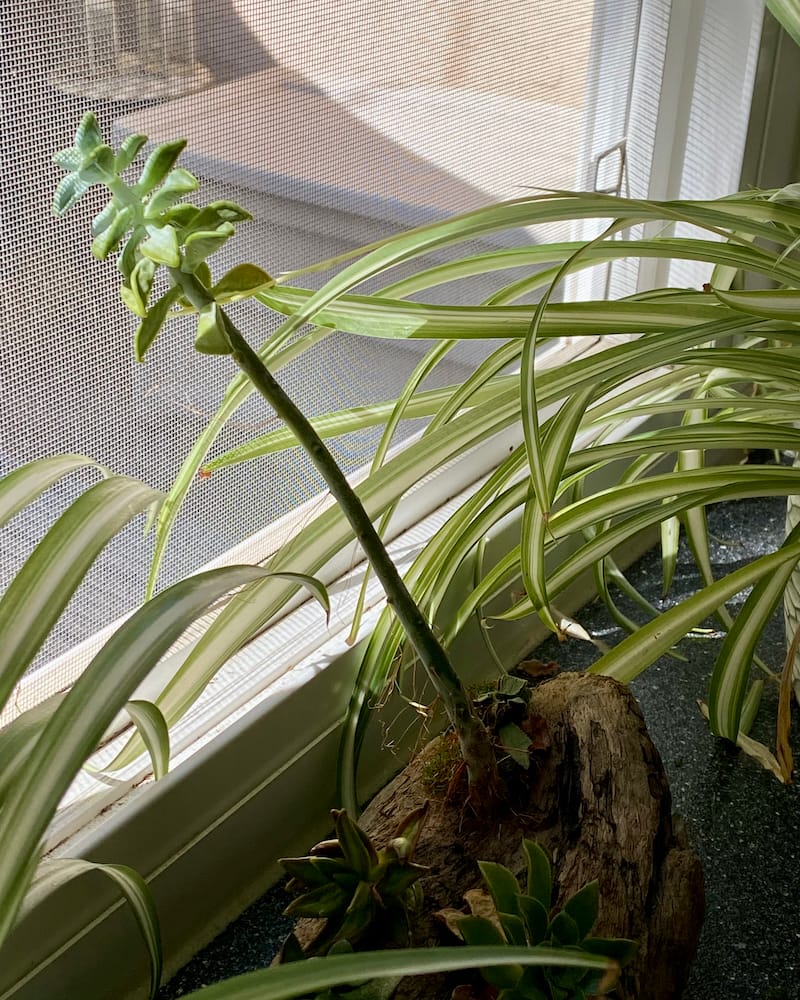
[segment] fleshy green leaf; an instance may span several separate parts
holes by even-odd
[[[74,139],[74,146],[84,157],[88,155],[99,145],[103,144],[104,139],[95,114],[91,111],[85,113],[80,122],[76,131]]]
[[[134,209],[128,206],[119,210],[111,222],[102,232],[97,235],[91,245],[91,252],[98,260],[103,260],[116,249],[118,245],[129,229],[134,218]]]
[[[599,883],[595,880],[588,883],[576,892],[566,903],[563,911],[568,914],[576,924],[580,941],[587,936],[596,922],[599,908]]]
[[[183,168],[178,167],[173,169],[167,176],[163,184],[157,192],[152,195],[147,204],[144,217],[149,220],[155,219],[162,213],[171,208],[185,195],[199,188],[199,182],[195,176]]]
[[[580,940],[580,935],[578,927],[574,919],[563,909],[553,919],[550,924],[550,933],[555,941],[559,944],[565,946],[573,946],[579,944]]]
[[[524,946],[528,943],[523,920],[515,914],[499,912],[498,917],[506,938],[509,944]]]
[[[185,243],[184,257],[181,266],[183,270],[189,273],[193,272],[199,264],[216,251],[236,232],[232,223],[223,222],[215,230],[194,232],[186,238]]]
[[[132,134],[125,137],[118,150],[115,157],[115,168],[117,172],[121,174],[132,164],[139,152],[147,142],[147,136],[140,134]]]
[[[458,920],[458,928],[466,944],[473,947],[492,946],[505,949],[507,945],[505,938],[493,923],[486,918],[474,916],[466,916]],[[499,989],[511,989],[517,984],[523,971],[520,965],[512,964],[510,960],[508,966],[495,969],[482,968],[481,973],[489,983]]]
[[[552,873],[550,860],[544,850],[537,842],[525,839],[523,843],[523,849],[526,856],[528,869],[527,878],[527,895],[538,901],[546,912],[549,913],[551,904],[552,892]]]
[[[157,266],[150,258],[142,257],[136,265],[130,275],[130,286],[122,285],[120,289],[120,295],[124,303],[133,314],[143,319],[147,317],[149,296],[152,288]]]
[[[329,917],[344,910],[350,899],[350,894],[340,886],[335,883],[328,883],[316,887],[291,901],[284,911],[285,915],[290,916]]]
[[[200,209],[198,214],[192,220],[192,227],[194,231],[207,230],[216,230],[221,223],[235,223],[252,219],[251,214],[235,203],[228,201],[215,201]]]
[[[516,898],[520,891],[519,885],[513,874],[504,866],[495,862],[479,861],[478,866],[494,901],[497,912],[516,913]]]
[[[70,173],[65,176],[58,185],[54,194],[52,209],[53,214],[57,216],[63,216],[77,203],[92,185],[76,173]]]
[[[175,286],[167,291],[148,311],[146,315],[137,328],[134,338],[134,349],[136,360],[141,362],[146,352],[154,341],[168,317],[171,307],[176,304],[181,295],[181,287]]]
[[[549,925],[549,916],[548,912],[539,900],[527,895],[521,894],[516,897],[517,909],[527,928],[529,944],[538,945],[546,939]]]
[[[113,221],[122,207],[116,198],[112,198],[104,208],[93,219],[91,229],[93,236],[97,236],[106,230]]]
[[[138,249],[142,242],[147,236],[147,231],[144,226],[137,226],[133,231],[126,242],[120,255],[117,261],[117,266],[124,278],[126,282],[129,282],[132,273],[139,259]]]
[[[324,885],[331,881],[334,876],[343,874],[349,871],[348,867],[342,859],[323,857],[308,856],[300,858],[283,858],[278,860],[281,865],[291,877],[310,885]]]
[[[349,816],[345,810],[333,810],[332,814],[337,838],[341,847],[345,859],[351,868],[362,878],[368,880],[372,869],[378,864],[378,857],[370,839],[367,835]]]
[[[274,284],[274,280],[262,269],[252,264],[245,263],[237,265],[230,269],[212,289],[212,293],[217,301],[222,303],[237,301],[252,296],[264,288]]]
[[[610,939],[595,937],[588,937],[581,943],[581,948],[588,953],[606,957],[615,961],[621,966],[628,964],[635,956],[638,950],[637,942],[626,939]]]
[[[146,161],[134,189],[139,196],[144,196],[148,194],[164,180],[185,147],[187,141],[182,139],[162,144],[153,149]]]
[[[177,267],[181,264],[180,249],[176,231],[171,225],[157,226],[151,224],[146,226],[148,238],[139,245],[140,252],[158,264],[162,264],[171,267]]]
[[[223,315],[217,303],[212,303],[198,313],[197,331],[195,338],[195,349],[201,353],[215,355],[225,355],[230,354],[232,349],[225,332]]]

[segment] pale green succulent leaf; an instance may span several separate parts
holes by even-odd
[[[78,173],[68,173],[61,181],[57,187],[53,197],[52,211],[55,216],[63,216],[76,204],[91,187],[91,183],[82,178]]]
[[[103,144],[104,139],[95,114],[91,111],[84,114],[77,128],[74,139],[74,146],[84,157],[88,155],[99,145]]]
[[[198,179],[186,169],[177,167],[170,171],[161,187],[148,200],[145,211],[145,218],[149,220],[156,220],[158,216],[170,209],[185,195],[198,189],[200,185]]]
[[[147,136],[140,134],[131,134],[124,138],[115,156],[115,168],[116,172],[121,174],[130,167],[138,154],[147,142]]]
[[[192,272],[209,256],[215,252],[236,232],[232,223],[223,222],[214,230],[192,232],[186,239],[183,259],[180,263],[182,270],[188,273]]]
[[[215,302],[213,302],[198,312],[197,327],[194,344],[196,350],[201,353],[215,355],[227,355],[231,353],[231,346],[225,330],[225,319],[220,306]]]
[[[170,267],[178,267],[181,263],[179,243],[175,228],[168,224],[161,226],[149,224],[146,226],[147,238],[139,246],[139,251],[157,264],[161,264]]]
[[[266,271],[252,264],[244,263],[235,266],[228,270],[220,280],[211,290],[212,294],[217,301],[222,303],[236,301],[253,296],[259,291],[275,283]]]
[[[156,146],[151,152],[144,165],[134,188],[135,192],[141,197],[147,195],[163,182],[174,165],[186,145],[186,140],[181,139]]]
[[[115,250],[128,231],[134,219],[134,210],[130,205],[118,210],[114,217],[104,229],[96,236],[91,245],[91,251],[94,257],[100,260],[105,260],[108,255]]]
[[[136,330],[134,337],[134,353],[137,361],[143,361],[145,353],[155,340],[164,324],[169,317],[171,308],[177,303],[181,296],[181,290],[179,286],[173,286],[150,307]]]

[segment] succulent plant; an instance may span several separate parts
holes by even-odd
[[[354,947],[367,935],[402,946],[408,946],[410,935],[409,915],[419,906],[421,892],[418,882],[429,870],[411,861],[428,808],[427,803],[404,818],[387,847],[377,850],[368,835],[351,819],[345,810],[332,810],[336,837],[315,846],[307,857],[281,859],[281,864],[291,877],[287,889],[302,891],[284,911],[287,916],[324,918],[327,924],[305,952],[291,935],[284,946],[283,961],[327,953],[343,941]]]
[[[504,866],[493,862],[478,862],[490,895],[480,890],[465,894],[472,915],[453,910],[442,911],[440,915],[451,929],[468,945],[522,946],[567,948],[607,958],[611,964],[607,973],[575,968],[506,966],[480,969],[484,980],[498,992],[499,1000],[580,1000],[607,992],[614,984],[618,968],[630,961],[638,947],[628,939],[608,939],[589,936],[596,921],[599,907],[599,886],[597,881],[589,882],[575,893],[558,912],[551,909],[553,884],[550,860],[540,845],[530,840],[522,840],[527,860],[527,891],[522,892],[515,876]]]

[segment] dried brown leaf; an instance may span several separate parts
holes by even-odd
[[[518,665],[518,669],[532,677],[539,678],[550,677],[555,675],[560,672],[560,665],[554,660],[544,661],[534,658],[522,660]]]

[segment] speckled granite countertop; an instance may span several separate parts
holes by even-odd
[[[663,658],[631,685],[642,706],[652,736],[661,753],[671,781],[675,811],[683,815],[705,871],[708,912],[685,1000],[800,1000],[800,787],[785,787],[753,761],[711,737],[695,702],[705,696],[719,637],[684,639],[680,648],[687,661]],[[159,1000],[173,1000],[203,985],[269,964],[291,922],[280,915],[286,899],[279,886],[268,893],[173,978],[159,994]],[[782,499],[736,502],[711,510],[709,521],[718,575],[773,549],[782,540],[784,503]],[[652,602],[659,600],[661,574],[658,553],[650,553],[630,571],[631,580]],[[597,654],[587,643],[560,646],[554,641],[539,648],[538,657],[556,659],[569,668],[585,667]],[[784,648],[782,620],[777,616],[759,648],[763,659],[776,669],[783,662]],[[752,735],[774,746],[775,690],[767,690]],[[584,610],[580,621],[611,644],[619,637],[609,628],[606,610],[599,603]],[[687,552],[681,552],[672,598],[690,593],[698,583]],[[794,718],[793,747],[800,748],[800,726]]]

